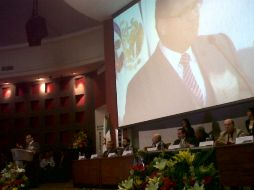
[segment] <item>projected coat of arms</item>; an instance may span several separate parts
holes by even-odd
[[[130,22],[128,22],[124,20],[119,25],[115,23],[114,22],[115,40],[115,53],[116,67],[116,71],[119,72],[121,71],[122,67],[126,67],[128,69],[136,68],[136,67],[141,61],[140,57],[139,56],[141,52],[142,46],[143,44],[144,34],[141,22],[132,18]]]

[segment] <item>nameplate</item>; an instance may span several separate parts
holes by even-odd
[[[237,137],[236,140],[235,144],[249,143],[253,142],[253,136],[244,136],[242,137]]]
[[[84,160],[85,158],[85,156],[80,156],[79,155],[78,160]]]
[[[109,152],[108,157],[115,157],[116,155],[116,153],[110,153]]]
[[[132,151],[130,150],[128,151],[123,151],[122,156],[124,156],[132,154]]]
[[[199,147],[212,146],[214,146],[214,141],[203,141],[205,142],[200,142],[199,145]]]
[[[98,155],[96,154],[92,154],[91,157],[91,159],[98,158]]]
[[[147,148],[148,153],[149,152],[153,151],[157,151],[157,147],[149,147],[151,148]]]
[[[171,145],[167,148],[170,150],[176,149],[180,148],[180,144],[176,145]]]

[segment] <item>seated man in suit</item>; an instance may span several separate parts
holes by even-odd
[[[129,151],[127,152],[133,151],[133,149],[130,144],[130,139],[128,137],[124,137],[126,138],[123,138],[122,146],[120,152],[121,150],[121,155],[127,155],[126,152]],[[130,154],[129,152],[128,154]]]
[[[225,130],[220,133],[220,135],[216,141],[216,145],[225,144],[234,144],[237,137],[246,136],[246,135],[243,130],[239,129],[235,127],[234,120],[232,119],[226,119],[225,121],[224,119],[224,124]]]
[[[124,138],[123,139],[123,151],[128,151],[132,150],[132,148],[130,144],[130,139],[126,137]]]
[[[197,0],[156,0],[155,15],[156,29],[160,40],[155,50],[151,56],[141,69],[135,74],[128,85],[125,110],[124,123],[136,123],[140,118],[147,120],[163,117],[169,115],[220,104],[246,98],[253,96],[253,89],[251,89],[248,82],[236,65],[238,64],[236,53],[234,46],[230,39],[224,34],[218,34],[206,36],[198,36],[199,24],[199,5],[201,1]]]
[[[160,134],[154,134],[152,138],[152,147],[156,147],[158,151],[159,150],[163,150],[165,147],[165,146],[164,142],[163,142]]]
[[[177,135],[178,139],[176,139],[173,143],[173,145],[177,145],[186,140],[183,140],[187,137],[186,136],[185,132],[183,128],[178,128],[177,131]]]
[[[184,128],[179,128],[178,127],[177,132],[178,139],[175,140],[173,144],[174,145],[180,145],[180,148],[183,148],[192,147],[194,143],[194,139],[192,138],[188,138],[186,134],[186,132]]]
[[[109,157],[109,154],[111,154],[115,156],[117,155],[117,151],[114,147],[113,141],[107,141],[106,146],[106,151],[104,151],[103,156],[104,157]]]

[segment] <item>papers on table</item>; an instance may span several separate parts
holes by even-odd
[[[148,148],[147,149],[148,152],[154,151],[157,151],[157,147],[150,147]]]
[[[122,156],[131,155],[132,153],[132,151],[130,150],[128,151],[123,151]]]
[[[171,150],[175,149],[179,149],[180,148],[180,144],[176,145],[169,145],[168,149]]]
[[[235,144],[237,144],[248,143],[253,142],[253,136],[245,136],[241,137],[237,137],[236,140]]]
[[[214,141],[203,141],[205,142],[200,142],[199,145],[199,147],[212,146],[214,145]]]
[[[117,156],[116,153],[109,153],[108,155],[109,159],[111,157],[116,157]]]
[[[98,155],[96,154],[92,154],[91,157],[91,159],[98,158]]]
[[[82,160],[86,159],[84,155],[82,156],[81,154],[78,158],[78,160]]]

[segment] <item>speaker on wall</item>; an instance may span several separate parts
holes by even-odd
[[[29,44],[29,46],[37,46],[41,45],[41,40],[48,35],[47,29],[46,22],[45,18],[42,17],[38,15],[34,16],[32,16],[27,22],[26,24],[26,28],[27,40]]]

